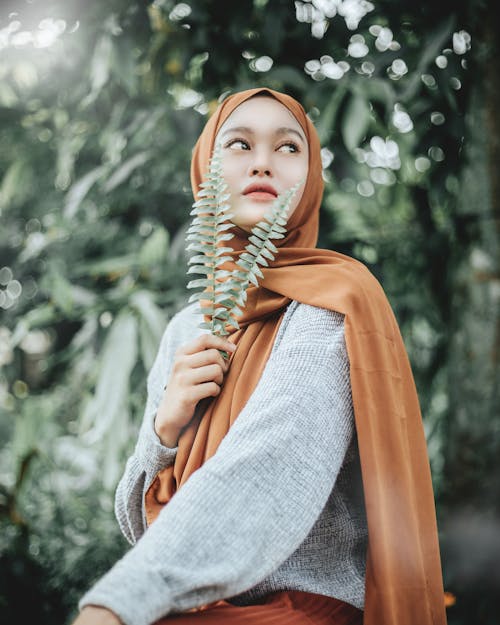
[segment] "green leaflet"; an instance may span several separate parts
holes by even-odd
[[[207,257],[211,260],[213,259],[206,256],[204,254],[198,255],[197,255],[190,258],[190,264],[202,264],[207,262]]]
[[[206,298],[206,296],[204,292],[196,292],[191,295],[188,300],[188,303],[191,303],[198,300]]]
[[[252,244],[248,244],[250,245],[247,245],[246,250],[252,254],[256,255],[257,257],[260,253],[258,246]]]
[[[240,256],[240,259],[238,260],[243,260],[252,264],[253,260],[252,254],[251,254],[247,252],[243,252]],[[245,249],[247,249],[246,247]]]
[[[211,286],[212,285],[212,281],[207,279],[195,279],[197,280],[193,280],[188,283],[187,288],[206,288]]]
[[[222,176],[222,167],[221,163],[222,147],[217,143],[210,161],[208,171],[190,213],[193,217],[185,240],[190,241],[186,249],[195,253],[189,260],[188,274],[203,274],[205,278],[192,280],[187,284],[188,288],[199,289],[203,291],[190,295],[189,302],[202,301],[198,311],[206,317],[199,327],[220,336],[225,336],[229,333],[226,326],[239,327],[236,317],[240,316],[247,299],[247,289],[250,284],[258,286],[258,279],[264,277],[259,265],[266,267],[278,251],[272,240],[283,238],[286,234],[287,216],[292,198],[301,183],[276,198],[264,219],[253,228],[248,244],[236,261],[237,268],[232,271],[219,269],[225,262],[233,259],[234,249],[222,243],[229,241],[233,238],[229,199],[226,185]]]
[[[234,250],[232,248],[228,247],[220,247],[222,248],[218,248],[216,255],[219,256],[223,255],[221,254],[232,253]]]
[[[271,241],[268,241],[267,244],[266,249],[270,251],[272,254],[277,254],[278,250]],[[272,260],[274,259],[274,255],[272,257],[269,258]]]
[[[216,229],[217,233],[222,232],[231,229],[233,226],[233,224],[231,223],[224,223],[222,224],[217,226]]]
[[[265,239],[267,236],[271,228],[270,224],[265,221],[263,221],[258,224],[252,229],[252,233],[253,233],[263,239]]]
[[[274,255],[272,251],[270,249],[264,248],[261,251],[261,256],[266,258],[270,260],[272,260],[274,259]]]

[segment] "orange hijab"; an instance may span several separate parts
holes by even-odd
[[[180,436],[175,465],[160,472],[147,492],[145,504],[148,523],[152,522],[177,490],[215,451],[257,384],[271,350],[284,309],[293,300],[342,313],[345,317],[345,337],[349,357],[352,394],[362,473],[369,540],[367,559],[364,625],[444,625],[446,621],[433,493],[425,439],[417,394],[408,358],[394,314],[380,284],[363,264],[352,258],[334,251],[316,249],[320,206],[323,192],[319,137],[301,105],[291,97],[269,89],[252,89],[227,97],[208,121],[194,149],[191,170],[192,188],[196,196],[206,170],[218,130],[234,109],[255,94],[263,92],[277,99],[294,115],[304,131],[309,145],[309,171],[301,201],[289,221],[286,238],[276,242],[280,252],[270,266],[262,269],[264,277],[258,287],[250,287],[243,317],[238,319],[241,327],[229,337],[238,345],[220,395],[210,403],[203,415],[197,414]],[[246,232],[235,227],[235,236],[230,242],[236,257],[246,244]]]

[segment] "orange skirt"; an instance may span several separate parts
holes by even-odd
[[[316,594],[298,591],[284,591],[269,595],[263,603],[247,606],[236,606],[224,600],[213,603],[197,611],[171,615],[156,622],[155,625],[218,625],[226,623],[233,625],[362,625],[363,619],[363,612],[349,604],[336,599]]]

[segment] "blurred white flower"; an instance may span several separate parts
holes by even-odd
[[[313,18],[313,8],[311,4],[305,2],[301,2],[295,1],[296,17],[296,21],[303,23],[311,23]]]
[[[45,18],[39,22],[37,30],[30,31],[24,30],[20,30],[22,23],[18,20],[13,20],[4,28],[0,30],[0,49],[10,46],[20,48],[31,44],[36,48],[47,48],[53,45],[65,31],[67,25],[65,21],[61,19]]]
[[[319,60],[315,59],[310,60],[305,63],[304,70],[306,73],[316,80],[321,80],[327,78],[338,80],[350,69],[350,65],[347,62],[343,61],[336,63],[330,55],[323,55]]]
[[[367,75],[370,76],[374,73],[375,69],[375,65],[371,62],[369,61],[365,61],[361,64],[361,68],[360,68],[362,73]]]
[[[13,273],[9,266],[5,266],[0,269],[0,285],[7,285],[13,278]]]
[[[469,258],[470,258],[470,263],[473,268],[480,271],[490,271],[494,269],[494,263],[490,255],[485,251],[476,247],[471,250]]]
[[[22,292],[22,287],[21,283],[17,280],[12,280],[7,284],[6,291],[12,299],[18,299]]]
[[[360,182],[359,182],[356,188],[358,193],[364,197],[370,197],[374,194],[375,190],[373,185],[371,181],[369,180],[364,180]]]
[[[436,87],[436,81],[433,75],[429,74],[422,74],[421,77],[422,82],[428,87],[432,89]]]
[[[311,26],[311,32],[312,36],[318,39],[322,39],[328,27],[328,20],[322,19],[313,22]]]
[[[401,166],[401,162],[399,156],[399,147],[395,141],[387,138],[385,140],[378,136],[373,136],[370,142],[371,151],[366,152],[365,160],[368,165],[373,168],[377,167],[388,168],[394,170],[398,170]]]
[[[101,327],[106,328],[110,326],[113,320],[113,314],[109,311],[104,311],[99,317],[99,322],[101,326]]]
[[[314,0],[311,4],[311,0],[307,0],[304,2],[295,1],[296,17],[297,21],[311,24],[311,33],[313,37],[320,39],[322,38],[328,26],[328,18],[333,17],[336,13],[336,4],[330,0]]]
[[[0,290],[0,308],[7,309],[11,308],[14,304],[15,300],[9,296],[9,295],[6,291]]]
[[[344,72],[340,66],[336,62],[327,63],[322,65],[321,70],[326,77],[337,80],[343,77]]]
[[[168,89],[168,93],[173,97],[177,109],[191,108],[203,102],[203,95],[200,93],[187,87],[179,85],[175,85]]]
[[[415,159],[415,167],[418,172],[423,173],[429,169],[431,165],[431,164],[430,160],[426,157],[420,156]]]
[[[369,31],[372,35],[376,37],[375,44],[376,49],[380,52],[384,52],[388,50],[396,51],[400,49],[400,44],[393,39],[393,33],[391,29],[387,27],[383,27],[379,25],[373,25],[369,27]]]
[[[334,159],[334,154],[327,148],[325,147],[321,149],[321,156],[322,168],[325,169],[331,164]]]
[[[433,112],[432,112],[430,116],[431,122],[434,125],[442,125],[445,121],[445,117],[441,112],[435,111]]]
[[[34,33],[34,45],[38,48],[43,48],[51,46],[66,29],[66,22],[61,19],[55,20],[52,18],[45,18],[39,24],[39,30]]]
[[[471,36],[466,30],[462,30],[453,34],[453,50],[456,54],[461,55],[465,54],[471,47]]]
[[[355,35],[350,39],[350,43],[348,47],[348,55],[354,58],[361,58],[367,55],[369,51],[368,45],[366,45],[364,37],[361,35]]]
[[[315,73],[321,69],[321,65],[320,61],[316,59],[313,59],[306,62],[304,68],[306,73],[311,74]]]
[[[322,12],[325,17],[330,18],[334,17],[337,13],[337,6],[339,2],[335,0],[312,0],[312,3],[317,10]]]
[[[172,21],[179,21],[187,17],[191,14],[192,10],[188,4],[184,3],[180,3],[175,5],[169,15],[169,19]]]
[[[396,177],[394,173],[390,170],[382,168],[373,168],[370,173],[370,177],[374,183],[382,185],[389,186],[393,185],[396,181]]]
[[[439,55],[435,60],[435,64],[441,69],[443,69],[447,67],[448,63],[447,57],[444,55]]]
[[[355,30],[358,26],[361,20],[366,14],[374,9],[374,5],[372,3],[365,0],[345,0],[339,4],[337,10],[339,15],[343,16],[347,27],[351,30]]]
[[[441,147],[437,146],[433,146],[428,149],[428,154],[430,158],[437,162],[441,162],[445,159],[445,155],[444,152]]]
[[[251,60],[249,65],[250,69],[254,71],[263,73],[268,71],[272,68],[273,64],[273,59],[268,56],[262,56]]]
[[[395,104],[394,109],[392,116],[392,122],[393,124],[399,132],[404,133],[410,132],[414,126],[412,121],[408,113],[404,111],[400,104]]]
[[[41,330],[32,330],[24,337],[20,344],[21,349],[27,354],[36,355],[46,354],[51,346],[51,339],[49,333]]]
[[[321,39],[328,28],[329,20],[337,15],[343,16],[347,27],[351,30],[355,30],[358,26],[360,21],[366,14],[374,9],[374,5],[370,2],[366,0],[306,0],[302,1],[295,1],[296,18],[298,22],[311,23],[311,33],[316,38]]]
[[[393,73],[400,77],[408,73],[408,68],[404,60],[400,59],[396,59],[392,62],[391,69]]]

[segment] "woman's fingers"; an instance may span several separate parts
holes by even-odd
[[[180,431],[192,418],[197,403],[204,398],[217,396],[220,392],[224,377],[229,365],[220,352],[234,353],[236,345],[225,339],[208,334],[203,334],[180,348],[176,353],[169,380],[167,384],[155,418],[155,429],[163,444],[171,446],[176,437],[175,432]],[[173,427],[175,434],[170,433]]]
[[[197,385],[202,383],[214,381],[220,386],[222,383],[225,370],[218,364],[209,364],[209,365],[192,369],[189,373],[190,384]]]
[[[208,350],[213,349],[223,351],[227,351],[231,353],[235,351],[236,347],[233,343],[226,339],[210,334],[203,334],[183,346],[179,349],[178,354],[185,355],[195,354],[204,350]]]
[[[214,397],[218,395],[221,391],[221,387],[215,382],[205,382],[207,383],[200,384],[194,387],[193,391],[195,398],[196,403],[201,400],[207,397]]]
[[[217,364],[224,372],[227,371],[229,364],[222,356],[219,350],[211,348],[192,354],[184,356],[184,362],[188,367],[193,369],[207,366],[208,365]]]

